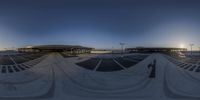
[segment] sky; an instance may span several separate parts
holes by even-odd
[[[200,33],[200,2],[197,0],[190,0],[186,1],[182,0],[0,0],[0,49],[11,48],[16,48],[31,45],[54,44],[79,45],[97,48],[115,49],[120,48],[119,42],[125,43],[125,47],[135,47],[139,46],[148,47],[184,47],[189,49],[189,44],[193,43],[196,50],[200,47],[200,39],[199,41]]]

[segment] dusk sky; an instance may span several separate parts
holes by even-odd
[[[181,46],[189,48],[189,43],[195,43],[195,49],[200,46],[200,2],[197,0],[192,1],[190,0],[186,1],[182,0],[177,1],[173,0],[124,0],[64,0],[15,0],[0,0],[0,49],[6,48],[19,47],[30,45],[53,44],[80,45],[97,48],[120,48],[119,42],[123,42],[126,43],[126,47],[134,47],[138,46],[153,47],[179,47]]]

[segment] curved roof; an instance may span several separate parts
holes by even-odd
[[[78,45],[40,45],[36,46],[33,46],[29,47],[31,46],[27,47],[25,48],[38,49],[92,49],[92,48],[80,46]]]

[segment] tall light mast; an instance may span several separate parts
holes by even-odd
[[[189,44],[191,49],[191,57],[192,55],[192,47],[195,45],[193,44]]]
[[[124,47],[125,43],[120,43],[121,47],[121,53],[122,55],[124,51]]]

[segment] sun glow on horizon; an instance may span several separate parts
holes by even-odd
[[[179,44],[181,45],[178,47],[183,48],[185,47],[184,44]]]

